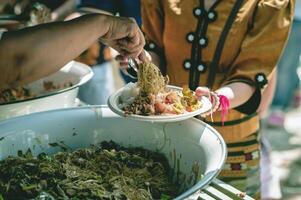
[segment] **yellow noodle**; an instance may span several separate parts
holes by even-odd
[[[150,62],[146,63],[144,63],[139,66],[138,77],[138,85],[140,88],[142,93],[151,94],[157,94],[160,92],[164,91],[166,86],[168,82],[168,78],[163,76],[160,70],[157,66]]]

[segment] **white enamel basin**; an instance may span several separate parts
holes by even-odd
[[[164,123],[153,123],[140,121],[136,121],[117,116],[106,107],[98,106],[87,106],[36,113],[7,120],[0,122],[0,159],[3,159],[10,155],[16,155],[18,150],[26,151],[29,147],[33,152],[36,155],[42,152],[53,153],[60,151],[60,147],[50,147],[49,143],[59,142],[63,141],[65,145],[73,149],[79,148],[88,147],[92,144],[97,144],[104,140],[108,141],[112,140],[121,145],[127,147],[141,147],[153,151],[159,151],[165,155],[175,172],[180,172],[180,181],[179,190],[183,190],[183,193],[175,199],[182,199],[190,195],[209,184],[218,174],[224,163],[226,158],[226,146],[223,139],[215,129],[198,120],[193,118],[182,122]]]

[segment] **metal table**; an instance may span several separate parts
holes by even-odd
[[[187,198],[185,199],[188,200],[255,200],[243,192],[217,179],[215,179],[211,184],[204,189],[195,193]]]

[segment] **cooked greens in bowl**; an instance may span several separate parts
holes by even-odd
[[[4,199],[10,200],[17,199],[21,200],[32,199],[91,199],[95,200],[99,199],[141,199],[145,200],[158,199],[173,199],[179,192],[175,184],[171,178],[172,171],[166,158],[161,154],[140,148],[124,148],[111,141],[109,142],[104,141],[99,145],[89,148],[78,149],[72,152],[59,152],[53,155],[48,155],[44,153],[40,153],[37,157],[33,156],[30,150],[25,153],[20,152],[17,157],[8,157],[0,162],[0,193]]]
[[[125,166],[140,167],[136,172],[134,183],[129,180],[130,186],[135,186],[135,180],[143,180],[141,185],[145,188],[153,186],[154,195],[160,195],[163,199],[172,194],[165,191],[155,192],[153,185],[149,184],[157,179],[149,179],[144,173],[151,173],[152,177],[162,177],[165,181],[168,177],[175,186],[177,191],[174,199],[179,200],[189,196],[208,185],[219,173],[225,161],[226,155],[226,147],[222,138],[215,129],[196,119],[191,119],[179,122],[167,123],[151,123],[142,121],[130,120],[117,116],[105,107],[93,106],[73,108],[36,113],[7,120],[0,122],[0,160],[5,163],[9,157],[16,157],[20,151],[21,160],[25,161],[26,153],[30,148],[31,152],[27,154],[33,163],[23,166],[31,176],[22,178],[24,174],[21,170],[14,171],[18,165],[14,161],[0,173],[3,178],[10,174],[20,176],[23,181],[8,184],[22,186],[28,191],[38,189],[44,184],[52,186],[58,191],[64,190],[64,177],[69,176],[74,181],[67,188],[78,187],[78,178],[77,173],[86,167],[90,170],[96,169],[92,181],[84,180],[88,184],[102,184],[105,176],[111,173],[118,174],[117,180],[110,179],[114,184],[125,172],[120,171],[109,172],[114,169],[121,169]],[[113,148],[98,146],[106,141],[113,141],[118,145]],[[100,172],[102,178],[100,182],[94,182],[96,176],[101,177],[96,172]],[[89,162],[99,157],[96,155],[107,155],[96,162]],[[48,164],[55,162],[59,170]],[[53,161],[54,157],[60,158],[59,162]],[[129,153],[130,149],[136,149],[133,154]],[[34,182],[25,180],[35,177]],[[54,195],[43,190],[44,194]],[[164,168],[167,175],[162,174]],[[65,191],[71,195],[73,191]],[[42,159],[38,162],[35,157]],[[102,161],[109,163],[103,165]],[[89,173],[84,174],[90,177]],[[68,166],[66,163],[73,164]],[[93,165],[90,169],[90,163]],[[37,167],[41,165],[42,169]],[[90,159],[89,155],[93,155]],[[146,167],[148,172],[144,170]]]

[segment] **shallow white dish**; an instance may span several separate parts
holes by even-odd
[[[7,120],[0,122],[0,160],[1,160],[11,155],[15,156],[19,150],[26,151],[29,147],[35,156],[42,152],[51,154],[62,150],[58,147],[48,145],[55,142],[64,144],[72,150],[79,148],[85,148],[91,145],[96,145],[103,141],[113,141],[125,147],[142,147],[149,150],[161,153],[165,156],[174,172],[173,176],[178,182],[178,190],[183,192],[175,200],[184,199],[210,183],[219,173],[225,161],[227,152],[225,142],[217,131],[210,126],[199,120],[193,118],[185,121],[170,123],[153,123],[131,120],[127,120],[115,114],[106,107],[96,106],[89,106],[85,107],[71,108],[44,112],[36,113]]]
[[[108,105],[111,110],[115,113],[121,116],[131,119],[143,121],[158,122],[173,122],[185,120],[190,118],[207,112],[211,109],[212,105],[208,98],[206,97],[202,97],[200,101],[202,102],[202,107],[192,112],[188,112],[183,114],[173,115],[156,115],[150,116],[134,115],[136,114],[130,115],[126,115],[124,111],[119,107],[120,101],[120,97],[124,89],[125,88],[121,88],[109,97],[108,101]],[[182,91],[182,88],[174,86],[168,85],[167,87],[172,90],[177,91]]]
[[[93,73],[90,67],[84,64],[75,61],[71,61],[60,70],[53,74],[32,83],[28,84],[28,88],[35,94],[38,96],[30,98],[23,100],[19,100],[0,104],[0,120],[6,119],[22,115],[43,111],[61,108],[65,108],[72,107],[76,106],[76,99],[78,92],[79,87],[85,83],[93,77]],[[50,92],[45,92],[43,84],[44,81],[51,81],[55,84],[59,84],[71,82],[73,83],[73,86]]]

